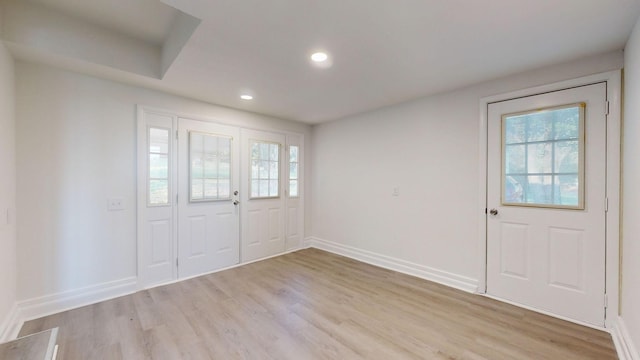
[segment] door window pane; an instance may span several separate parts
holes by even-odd
[[[289,147],[289,197],[295,197],[299,196],[298,189],[298,183],[299,179],[298,177],[299,163],[298,159],[299,153],[299,147],[294,145]]]
[[[280,164],[279,162],[280,156],[279,152],[280,148],[280,144],[252,140],[250,145],[251,161],[250,198],[271,198],[279,196],[279,180]]]
[[[148,150],[148,159],[147,202],[149,206],[162,206],[169,205],[169,170],[170,166],[169,161],[169,129],[149,127],[147,131],[147,136],[149,145]]]
[[[191,131],[189,134],[189,164],[190,168],[189,172],[191,177],[190,186],[190,202],[226,200],[230,200],[231,174],[231,137]]]
[[[502,116],[503,141],[502,178],[502,204],[507,205],[536,206],[581,209],[584,209],[584,163],[584,123],[585,103],[580,103]]]

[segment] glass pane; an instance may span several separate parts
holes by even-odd
[[[527,173],[552,173],[552,148],[553,148],[551,143],[536,143],[527,145],[527,158]]]
[[[291,163],[290,165],[289,178],[292,179],[297,179],[298,177],[298,164],[296,163]]]
[[[290,180],[289,185],[289,196],[293,197],[297,197],[298,195],[298,181],[296,180]]]
[[[168,180],[149,180],[149,204],[154,205],[161,205],[168,204],[169,195],[168,186]]]
[[[279,159],[279,145],[277,144],[270,144],[269,160],[274,161],[278,161]]]
[[[260,196],[259,189],[259,181],[257,180],[253,180],[251,183],[251,197],[258,197]]]
[[[221,159],[219,163],[218,164],[218,178],[221,179],[229,179],[230,177],[230,160],[228,159]]]
[[[526,177],[522,176],[507,176],[505,180],[504,195],[503,202],[514,203],[519,203],[523,202],[524,198],[524,189],[523,184],[526,184]]]
[[[520,116],[512,116],[510,117],[506,117],[504,125],[505,127],[505,143],[508,144],[521,143],[525,142],[526,136],[526,132],[525,130],[526,126],[526,122],[524,117]]]
[[[578,175],[562,175],[554,177],[554,189],[555,203],[558,204],[572,206],[579,206],[579,186]]]
[[[217,178],[218,176],[218,170],[217,157],[207,154],[205,155],[204,168],[204,177],[207,178]]]
[[[579,129],[580,119],[580,107],[572,107],[570,108],[558,110],[554,112],[555,116],[554,120],[555,134],[554,139],[578,139],[580,133]]]
[[[269,178],[272,179],[279,179],[278,162],[273,162],[272,160],[269,164],[270,168],[269,173]]]
[[[502,202],[508,204],[555,205],[568,207],[583,208],[584,187],[581,183],[584,169],[581,151],[584,151],[583,134],[585,103],[533,111],[527,114],[503,115],[503,161],[504,167],[502,177]]]
[[[226,179],[222,179],[218,181],[218,198],[221,199],[226,199],[230,198],[230,192],[231,194],[230,187],[230,180]]]
[[[290,152],[289,156],[290,162],[298,162],[298,146],[290,146],[289,152]]]
[[[278,192],[279,181],[277,180],[270,180],[269,183],[269,196],[278,196],[279,190]]]
[[[251,155],[252,159],[260,159],[260,144],[256,142],[253,142],[251,148]]]
[[[209,135],[205,135],[204,138],[204,150],[203,150],[205,154],[212,155],[216,156],[218,153],[218,138],[217,136]]]
[[[262,179],[268,179],[269,177],[269,169],[270,165],[269,161],[261,161],[260,164],[259,170],[260,170],[259,174],[259,178]]]
[[[536,175],[534,176],[528,176],[526,181],[525,192],[525,203],[546,204],[553,204],[553,195],[552,176],[544,175]]]
[[[256,160],[252,160],[251,174],[251,178],[254,179],[255,179],[259,178],[260,170],[260,161]]]
[[[200,179],[204,177],[204,164],[203,160],[199,157],[195,156],[191,156],[191,178],[194,179]]]
[[[525,153],[526,145],[507,145],[505,151],[506,162],[505,163],[505,168],[506,174],[519,174],[526,173],[526,168]]]
[[[259,180],[259,196],[262,197],[268,197],[269,195],[269,180]]]
[[[167,129],[149,128],[149,152],[158,153],[168,154],[169,130]]]
[[[151,178],[168,179],[168,155],[153,154],[149,154],[149,177]]]
[[[269,144],[267,143],[260,143],[260,159],[264,160],[268,160],[269,158]]]
[[[220,137],[219,139],[218,137],[218,155],[221,157],[226,158],[230,157],[231,151],[231,139],[229,138]]]
[[[192,179],[191,184],[191,199],[196,200],[203,199],[204,193],[204,186],[203,181],[205,180],[199,179]]]
[[[218,195],[218,180],[206,179],[204,181],[204,198],[209,199],[217,199]]]
[[[579,141],[559,141],[554,144],[555,148],[555,172],[560,173],[578,173],[579,169]]]
[[[553,112],[543,112],[539,113],[536,113],[524,116],[524,119],[528,126],[527,133],[527,142],[540,141],[544,141],[548,140],[552,138],[552,132],[553,124],[552,122]]]

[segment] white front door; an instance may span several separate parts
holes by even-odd
[[[240,205],[242,215],[242,234],[241,257],[243,262],[259,259],[280,253],[285,250],[285,222],[284,218],[285,210],[284,181],[284,169],[283,162],[285,158],[284,154],[285,134],[245,129],[241,129],[242,145]]]
[[[494,103],[488,106],[488,118],[487,261],[487,294],[502,299],[570,319],[599,326],[604,326],[605,300],[606,125],[606,83],[600,83],[570,89]]]
[[[239,263],[239,213],[237,193],[239,182],[239,132],[238,128],[212,123],[180,118],[178,122],[178,195],[178,278],[194,276]]]

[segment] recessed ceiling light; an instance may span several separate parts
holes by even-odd
[[[246,100],[252,100],[253,98],[253,96],[252,95],[244,94],[240,96],[241,99]]]
[[[322,52],[316,52],[311,55],[311,60],[315,62],[324,62],[328,59],[328,55],[326,53]]]

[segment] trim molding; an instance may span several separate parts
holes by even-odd
[[[428,280],[471,293],[477,292],[478,288],[478,281],[474,279],[456,274],[414,263],[405,260],[383,255],[330,241],[315,237],[306,237],[304,244],[305,247],[311,247],[330,252],[380,267]]]
[[[618,356],[620,360],[640,360],[640,356],[635,347],[632,340],[629,335],[628,331],[624,322],[622,318],[618,317],[616,320],[616,323],[611,332],[613,340]]]
[[[123,279],[102,283],[81,288],[21,301],[17,305],[20,317],[20,325],[26,321],[84,306],[130,294],[136,292],[137,288],[137,277],[129,277]]]
[[[23,322],[20,321],[19,310],[16,303],[14,304],[4,320],[0,325],[0,342],[5,342],[15,338],[18,334]]]

